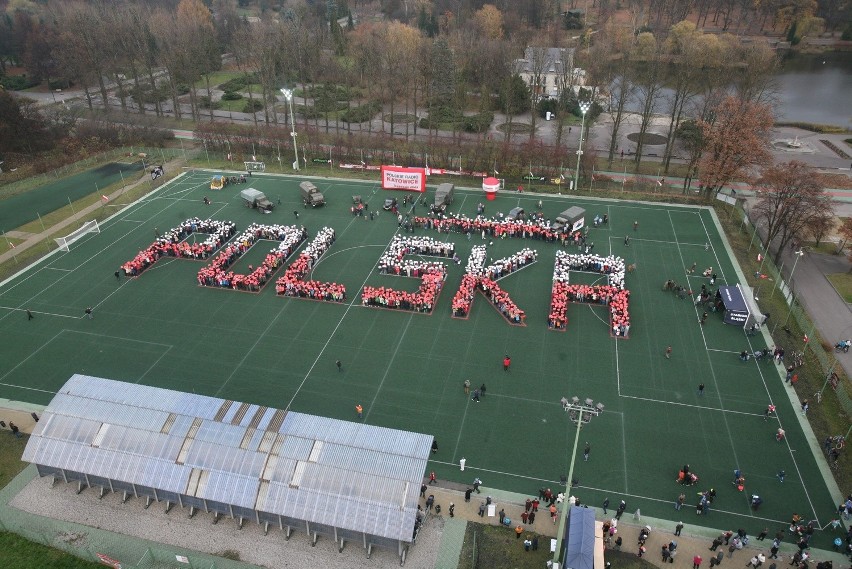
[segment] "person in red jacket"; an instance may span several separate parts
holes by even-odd
[[[511,363],[511,359],[509,355],[507,354],[504,358],[503,363],[504,371],[509,371],[509,370]]]

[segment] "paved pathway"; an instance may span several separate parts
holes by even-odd
[[[687,506],[680,513],[672,512],[673,521],[644,517],[636,519],[632,513],[625,513],[618,523],[618,535],[623,538],[622,551],[636,553],[639,530],[647,524],[652,528],[650,539],[646,543],[646,560],[661,568],[684,569],[691,567],[693,556],[699,554],[704,560],[702,567],[708,567],[711,554],[708,550],[713,538],[727,530],[735,531],[739,528],[707,528],[690,526],[689,519],[695,515],[694,509]],[[463,536],[465,523],[483,523],[491,525],[499,525],[498,517],[478,517],[479,504],[484,502],[486,496],[499,494],[506,497],[496,503],[495,511],[499,512],[501,507],[512,521],[512,526],[504,530],[513,533],[515,524],[520,522],[526,497],[520,494],[509,495],[505,492],[481,486],[481,494],[474,494],[469,504],[464,501],[464,486],[455,484],[444,485],[439,481],[438,485],[429,486],[425,495],[433,494],[437,505],[441,506],[440,520],[436,520],[433,512],[424,523],[443,523],[443,534],[439,564],[442,558],[448,564],[440,564],[441,569],[454,568],[460,551],[459,535]],[[548,538],[555,538],[558,525],[553,523],[545,507],[540,507],[534,523],[523,526],[528,530],[545,537],[542,547],[549,547]],[[750,546],[733,554],[736,562],[746,565],[751,557],[762,551],[768,556],[772,535],[765,541],[757,541],[756,534],[751,534]],[[811,550],[812,556],[816,561],[833,560],[835,568],[840,569],[849,565],[848,561],[841,553],[819,550]],[[659,553],[661,546],[672,540],[678,541],[678,553],[673,564],[663,564]],[[779,567],[786,567],[793,552],[798,549],[789,537],[782,543],[780,559],[776,562]],[[598,522],[611,519],[615,512],[611,507],[606,516],[600,508],[594,508]],[[686,523],[679,537],[674,535],[675,527],[680,518]],[[455,503],[454,518],[449,518],[448,511],[450,503]],[[731,561],[726,549],[724,565],[730,565]],[[619,499],[614,496],[610,503],[617,505]],[[420,505],[425,508],[425,498],[420,498]],[[582,498],[582,488],[578,488],[577,495]],[[758,527],[749,531],[759,531]]]

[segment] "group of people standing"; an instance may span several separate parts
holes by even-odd
[[[317,261],[331,246],[336,238],[334,230],[328,227],[323,227],[299,256],[287,269],[284,275],[276,281],[276,294],[280,296],[287,296],[334,302],[343,302],[346,298],[345,285],[304,279]]]
[[[162,234],[155,228],[154,232],[156,237],[155,241],[144,250],[139,252],[133,259],[123,264],[121,268],[127,276],[138,276],[163,256],[167,256],[197,260],[207,259],[236,233],[236,226],[235,222],[193,218],[189,218],[176,227]],[[207,238],[201,243],[189,243],[184,240],[193,233],[207,234]]]
[[[259,292],[280,266],[308,236],[304,227],[253,224],[219,253],[208,266],[201,269],[197,276],[198,282],[200,286],[221,287],[254,292]],[[280,241],[279,245],[268,253],[262,263],[256,269],[249,265],[250,274],[242,274],[226,270],[245,254],[260,239]]]

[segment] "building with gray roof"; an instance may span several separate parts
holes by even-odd
[[[288,538],[293,530],[307,532],[315,543],[320,535],[334,538],[341,550],[346,542],[361,542],[369,555],[373,546],[396,550],[403,562],[414,535],[419,493],[431,448],[433,436],[326,418],[211,397],[75,374],[58,392],[40,418],[22,457],[36,466],[40,475],[107,492],[123,492],[124,498],[135,497],[167,503],[167,510],[173,505],[232,518],[241,525],[247,520],[282,529]]]

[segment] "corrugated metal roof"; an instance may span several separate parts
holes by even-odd
[[[278,410],[211,397],[75,374],[59,391],[38,422],[22,458],[26,461],[207,499],[402,541],[411,542],[419,489],[431,449],[432,436],[292,412],[288,412],[276,434],[266,432]]]

